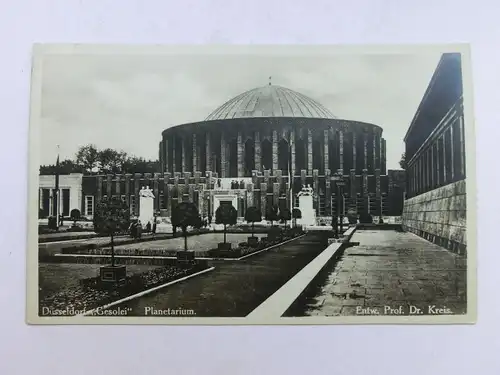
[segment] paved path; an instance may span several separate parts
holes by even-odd
[[[144,316],[147,308],[153,308],[161,310],[172,309],[193,310],[198,317],[244,317],[277,290],[314,258],[325,248],[325,243],[311,234],[291,242],[282,246],[238,262],[225,262],[215,261],[210,263],[217,269],[206,274],[168,287],[152,294],[124,303],[121,307],[130,307],[133,311],[128,315]]]
[[[359,246],[347,248],[344,254],[335,265],[324,271],[317,281],[317,288],[304,305],[303,310],[296,310],[286,315],[326,316],[347,315],[407,315],[411,313],[424,315],[437,314],[460,314],[466,312],[466,259],[452,253],[413,234],[388,231],[363,230],[355,233],[351,242],[361,242]],[[415,307],[410,312],[410,305]]]

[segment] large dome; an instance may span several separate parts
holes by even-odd
[[[239,118],[280,117],[294,117],[335,119],[336,117],[327,109],[322,105],[307,96],[286,88],[270,84],[263,87],[256,88],[243,93],[228,101],[211,113],[205,120],[219,120]]]

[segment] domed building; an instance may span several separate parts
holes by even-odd
[[[310,97],[284,87],[269,84],[243,93],[229,100],[211,113],[202,121],[174,126],[163,131],[159,147],[159,159],[162,170],[155,173],[141,173],[117,175],[69,176],[61,179],[68,198],[62,204],[63,210],[80,209],[85,218],[92,218],[95,205],[102,197],[119,196],[128,203],[132,214],[139,215],[140,191],[143,187],[151,187],[154,195],[154,209],[159,215],[169,217],[175,204],[188,199],[198,206],[202,216],[211,217],[222,202],[230,203],[237,209],[239,218],[243,218],[247,207],[257,206],[264,215],[268,206],[291,207],[297,205],[297,195],[302,188],[310,186],[313,192],[314,209],[320,221],[342,212],[370,212],[377,217],[382,210],[384,215],[401,216],[404,187],[404,171],[386,171],[385,141],[382,136],[382,128],[374,124],[337,118],[330,110]],[[41,176],[40,207],[45,214],[51,213],[50,196],[54,176]]]

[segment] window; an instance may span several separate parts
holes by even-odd
[[[94,200],[94,196],[85,196],[85,215],[88,216],[93,216]]]

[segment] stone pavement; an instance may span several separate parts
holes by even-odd
[[[316,281],[316,292],[302,312],[294,311],[293,315],[319,316],[354,315],[441,315],[466,313],[466,259],[450,252],[411,233],[404,233],[388,230],[358,230],[350,241],[360,243],[360,245],[346,249],[342,257]]]

